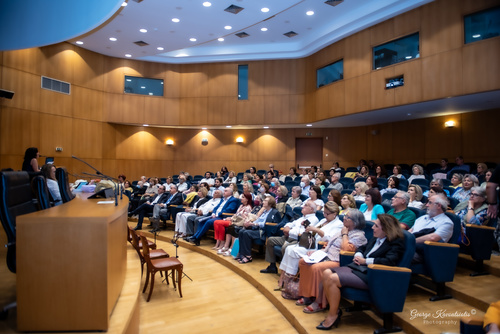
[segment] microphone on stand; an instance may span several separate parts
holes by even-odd
[[[118,205],[117,188],[117,184],[115,181],[118,179],[113,178],[102,173],[94,167],[85,161],[73,155],[72,154],[72,158],[73,158],[81,162],[82,162],[91,168],[95,171],[97,175],[89,174],[91,173],[82,172],[82,174],[93,176],[102,177],[112,182],[113,182],[114,186],[115,204],[116,207]]]

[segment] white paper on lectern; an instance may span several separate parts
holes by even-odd
[[[98,204],[113,204],[116,202],[113,200],[109,201],[100,201],[96,203]]]

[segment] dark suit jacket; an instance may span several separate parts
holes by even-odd
[[[397,239],[390,242],[387,238],[384,242],[374,253],[370,254],[370,258],[374,258],[374,264],[378,264],[392,266],[397,266],[401,260],[405,250],[405,245],[404,240],[402,237],[401,239]],[[353,273],[362,279],[367,282],[366,266],[348,265],[353,269]],[[374,246],[376,242],[377,238],[373,237],[367,244],[362,246],[358,248],[357,252],[361,252],[365,258]]]
[[[151,203],[155,200],[157,196],[160,196],[159,200],[155,203],[157,204],[164,203],[168,200],[169,196],[169,193],[164,193],[160,195],[157,194],[152,198],[150,200]]]
[[[169,192],[169,195],[165,201],[161,203],[166,203],[171,196],[172,198],[168,205],[181,205],[183,202],[183,198],[182,193],[178,192],[173,195],[173,197]]]
[[[225,203],[223,207],[222,206],[222,210],[218,216],[219,218],[223,218],[223,213],[234,213],[237,211],[239,204],[240,206],[240,201],[236,198],[232,196],[225,202]],[[214,214],[218,210],[223,201],[221,201],[213,210]]]

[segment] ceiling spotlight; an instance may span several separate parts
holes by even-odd
[[[157,47],[157,50],[162,51],[165,49],[162,47]]]
[[[195,38],[190,38],[191,43],[192,42],[196,42],[198,40]]]
[[[260,10],[264,13],[265,13],[269,12],[269,8],[267,8],[265,7]]]
[[[223,42],[224,40],[225,39],[221,37],[219,38],[218,39],[219,42]]]
[[[176,57],[187,57],[188,55],[184,53],[179,53],[181,54],[176,55]]]
[[[122,7],[126,7],[127,5],[128,4],[124,1],[121,5]]]
[[[173,17],[172,22],[176,23],[180,22],[180,19],[176,18],[174,18]]]
[[[129,58],[133,56],[130,54],[124,54],[126,55],[124,56]]]
[[[147,29],[142,28],[143,29],[138,30],[142,33],[147,33]]]
[[[269,126],[264,126],[263,128],[265,129],[269,129]]]
[[[76,41],[76,44],[81,45],[85,44],[81,41]]]
[[[228,25],[223,28],[227,30],[233,29],[231,28],[233,27]]]
[[[268,28],[264,27],[260,29],[262,30],[260,31],[266,32],[264,31],[268,31]]]
[[[226,128],[231,128],[233,126],[230,125],[226,125]]]
[[[203,6],[207,7],[211,7],[209,6],[213,5],[209,2],[207,1],[203,3]]]
[[[112,41],[117,41],[117,38],[113,37],[110,37],[109,40]]]
[[[311,11],[307,11],[306,14],[306,15],[310,16],[314,15],[314,11],[310,10]]]
[[[312,127],[312,124],[307,124],[306,126],[308,127]]]
[[[143,124],[144,127],[148,127],[150,125],[148,124]]]

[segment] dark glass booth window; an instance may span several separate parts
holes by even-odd
[[[154,96],[162,96],[164,95],[163,91],[164,83],[163,79],[157,79],[138,77],[129,76],[125,76],[124,92],[130,94],[136,94]]]
[[[317,70],[317,88],[324,86],[339,80],[343,80],[343,61],[342,59],[338,61],[318,69]]]
[[[377,69],[409,60],[416,58],[419,58],[419,32],[411,35],[400,38],[373,48],[373,69]]]
[[[495,37],[500,35],[500,7],[496,7],[489,9],[485,10],[465,16],[464,19],[464,28],[465,44]]]

